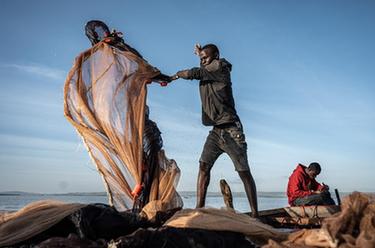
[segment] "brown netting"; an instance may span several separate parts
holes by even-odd
[[[375,196],[373,195],[355,192],[343,199],[342,207],[342,211],[329,218],[326,218],[323,222],[322,228],[318,229],[308,230],[304,229],[290,235],[287,241],[280,243],[271,240],[265,247],[269,248],[302,247],[328,247],[351,248],[357,247],[366,248],[375,248]]]
[[[12,245],[30,238],[53,226],[64,218],[77,210],[86,206],[85,204],[70,203],[71,204],[50,200],[46,200],[42,201],[39,201],[29,204],[17,212],[0,214],[0,247]]]
[[[155,178],[152,183],[150,194],[150,198],[149,203],[141,210],[148,219],[152,219],[157,213],[161,211],[170,210],[182,207],[183,203],[181,198],[178,194],[175,189],[175,185],[178,180],[180,175],[180,171],[175,161],[167,159],[164,153],[164,150],[162,150],[158,153],[159,161],[159,169]]]
[[[200,208],[198,209],[184,209],[178,212],[164,224],[166,226],[180,228],[194,228],[219,231],[229,231],[241,233],[250,238],[254,242],[260,244],[264,244],[270,239],[279,240],[279,241],[287,239],[287,234],[268,225],[262,223],[258,220],[251,217],[245,214],[240,214],[232,211],[210,208]]]
[[[145,119],[145,106],[147,90],[146,84],[161,72],[131,52],[121,51],[103,42],[100,42],[77,57],[65,83],[64,94],[64,112],[66,117],[76,129],[82,138],[94,163],[104,182],[110,202],[119,212],[132,208],[134,201],[134,194],[133,190],[142,185],[142,170],[144,170],[142,141]],[[159,152],[159,164],[150,194],[150,204],[162,206],[158,211],[164,211],[163,207],[170,208],[182,207],[182,200],[175,190],[180,172],[175,162],[166,158],[163,152]],[[153,214],[146,214],[149,218]]]

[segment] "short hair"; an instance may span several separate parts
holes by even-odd
[[[315,171],[319,174],[321,172],[321,168],[320,164],[316,162],[312,162],[308,167],[309,170],[311,170]]]
[[[213,44],[207,44],[203,46],[202,49],[203,50],[205,49],[209,50],[218,57],[220,56],[220,54],[219,50],[217,46]]]

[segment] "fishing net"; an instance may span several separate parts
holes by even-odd
[[[39,201],[29,204],[23,208],[16,212],[0,214],[0,247],[12,245],[32,237],[42,232],[56,224],[67,216],[86,206],[85,204],[71,203],[66,203],[50,200],[45,200],[43,201]]]
[[[264,248],[287,248],[313,247],[352,248],[356,247],[367,248],[371,248],[375,247],[375,195],[354,192],[344,199],[342,205],[342,211],[331,217],[325,219],[321,228],[319,229],[303,229],[289,235],[288,240],[279,243],[271,240]]]
[[[100,42],[77,57],[65,83],[64,94],[64,114],[80,135],[99,173],[102,177],[110,202],[119,212],[132,208],[135,201],[144,189],[142,179],[148,164],[144,159],[143,141],[145,120],[145,107],[147,91],[146,85],[161,72],[150,65],[140,57],[130,51],[122,51],[104,42]],[[142,192],[148,195],[148,205],[144,206],[144,213],[151,219],[156,212],[182,207],[182,201],[175,189],[179,178],[180,172],[174,160],[167,159],[163,150],[159,150],[156,155],[157,159],[156,166],[150,185],[149,192]]]
[[[248,237],[253,241],[260,244],[264,244],[271,238],[279,241],[287,239],[287,233],[281,231],[263,223],[256,219],[249,216],[249,215],[237,213],[233,211],[211,208],[201,208],[199,209],[184,209],[178,212],[164,224],[164,226],[178,228],[192,228],[219,231],[229,231],[243,234]]]

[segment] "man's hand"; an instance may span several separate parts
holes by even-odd
[[[152,81],[159,82],[166,82],[168,83],[172,81],[172,77],[168,75],[161,73],[158,74],[158,75],[153,78],[152,77]],[[160,72],[156,67],[155,70]]]
[[[179,71],[176,73],[177,77],[176,80],[177,78],[181,78],[188,79],[189,77],[189,70],[181,70],[183,71]]]
[[[179,71],[174,75],[169,78],[173,81],[174,80],[180,79],[178,78],[189,79],[189,70],[182,70],[180,71]]]
[[[176,73],[175,75],[171,76],[171,80],[173,81],[179,79],[179,77]]]
[[[200,53],[202,49],[201,50],[201,46],[198,42],[196,45],[195,43],[194,51],[194,55],[195,53],[198,57]]]
[[[322,182],[323,187],[322,187],[321,191],[329,191],[329,186],[323,183]]]

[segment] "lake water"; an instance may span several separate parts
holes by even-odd
[[[105,193],[88,194],[86,193],[62,194],[25,194],[21,193],[19,194],[0,194],[0,211],[13,211],[18,210],[28,204],[35,201],[49,199],[58,200],[70,203],[102,203],[109,204]],[[258,193],[258,200],[259,210],[278,208],[283,207],[288,205],[286,195],[280,192],[268,192],[266,193]],[[249,212],[250,208],[245,193],[233,193],[234,208],[238,211],[243,212]],[[211,193],[209,192],[206,199],[206,206],[218,208],[225,207],[225,205],[221,193]],[[196,203],[196,192],[179,192],[184,202],[184,208],[194,208]]]

